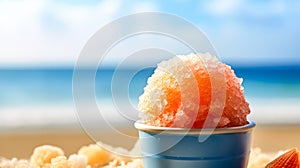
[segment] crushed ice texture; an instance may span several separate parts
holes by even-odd
[[[246,116],[250,113],[249,105],[244,98],[243,87],[241,86],[242,78],[237,78],[230,66],[221,63],[215,56],[211,56],[208,52],[204,54],[192,54],[184,56],[177,56],[169,60],[160,62],[157,68],[147,82],[147,85],[144,89],[144,93],[140,96],[138,108],[141,112],[140,116],[144,122],[150,125],[158,126],[189,127],[226,127],[237,126],[247,124],[247,120]],[[204,81],[207,77],[209,74],[210,82],[210,86],[201,85],[201,81]],[[203,94],[207,97],[201,97],[204,99],[211,99],[209,104],[200,104],[206,100],[199,100],[201,96],[198,94]],[[200,81],[200,86],[195,77],[196,74]],[[175,106],[177,100],[180,100],[180,105]],[[207,123],[203,123],[204,119],[206,119]],[[176,109],[172,109],[172,104]],[[212,95],[210,97],[205,95]]]

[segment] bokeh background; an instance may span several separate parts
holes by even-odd
[[[0,5],[0,130],[1,135],[20,134],[42,132],[55,132],[59,130],[81,130],[75,113],[72,92],[72,80],[73,68],[81,50],[91,36],[103,26],[117,18],[138,12],[149,11],[158,11],[177,15],[198,26],[207,36],[217,50],[220,60],[232,66],[238,76],[243,78],[243,83],[246,97],[250,104],[252,113],[249,118],[254,120],[261,125],[298,125],[300,121],[300,49],[299,45],[300,37],[300,1],[271,0],[263,1],[223,0],[201,1],[184,0],[166,1],[138,1],[104,0],[100,1],[92,0],[85,1],[33,0],[1,0]],[[96,79],[96,95],[99,102],[111,98],[104,86],[109,86],[114,69],[114,65],[119,58],[116,54],[112,60],[105,63],[105,75]],[[136,76],[136,83],[131,83],[129,91],[130,98],[135,105],[143,87],[146,83],[145,79],[151,74],[147,71],[143,76]],[[3,140],[2,144],[9,142]],[[142,63],[137,61],[136,65]]]

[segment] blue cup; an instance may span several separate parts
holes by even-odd
[[[146,125],[139,121],[136,121],[135,126],[139,131],[139,136],[143,161],[145,168],[202,168],[246,168],[250,152],[252,130],[256,123],[250,121],[247,125],[235,127],[210,129],[188,129],[180,128],[158,127]]]

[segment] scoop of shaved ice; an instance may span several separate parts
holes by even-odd
[[[184,56],[177,56],[166,61],[159,63],[156,69],[150,78],[148,78],[147,85],[144,89],[144,93],[139,98],[139,102],[138,107],[141,112],[140,116],[145,124],[156,126],[165,127],[192,128],[230,127],[243,125],[247,124],[247,116],[250,112],[249,105],[245,99],[242,84],[242,79],[237,77],[231,67],[219,61],[215,56],[211,56],[208,52],[204,54],[192,54]]]

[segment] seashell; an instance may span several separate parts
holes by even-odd
[[[299,168],[299,152],[294,148],[276,158],[265,166],[265,168]]]

